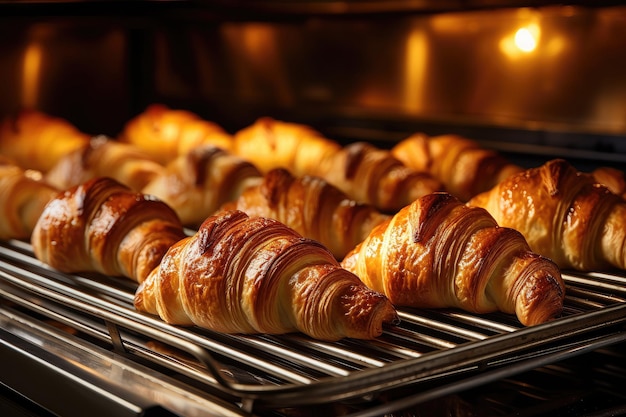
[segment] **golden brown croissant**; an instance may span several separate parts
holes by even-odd
[[[538,324],[554,318],[562,312],[565,288],[558,268],[552,261],[532,252],[521,234],[514,229],[499,227],[494,219],[483,209],[469,207],[448,193],[433,193],[419,199],[399,212],[390,220],[374,228],[369,237],[350,253],[342,262],[342,266],[356,274],[369,287],[386,295],[395,305],[428,308],[454,307],[477,313],[499,311],[516,314],[520,322],[526,325]]]
[[[389,151],[377,148],[372,145],[362,142],[356,142],[346,146],[332,156],[327,172],[319,174],[325,179],[348,195],[354,200],[372,205],[381,211],[394,213],[420,197],[436,191],[442,190],[442,184],[426,172],[420,172],[407,167],[394,157]]]
[[[594,179],[598,182],[606,186],[609,190],[615,194],[622,196],[622,198],[626,198],[626,180],[625,173],[618,169],[610,167],[599,167],[592,172]]]
[[[318,241],[328,248],[337,259],[341,259],[368,235],[374,226],[386,220],[388,216],[381,213],[372,206],[355,202],[338,189],[321,178],[310,176],[295,177],[284,168],[276,168],[265,175],[261,184],[248,189],[235,201],[225,205],[224,210],[240,210],[251,216],[258,216],[272,218],[285,224],[304,236]]]
[[[441,183],[425,172],[418,172],[405,166],[388,151],[361,142],[342,147],[339,143],[324,137],[321,133],[305,125],[281,122],[268,118],[262,118],[252,125],[235,134],[234,152],[251,161],[264,173],[276,168],[285,168],[297,177],[308,175],[322,178],[341,190],[352,199],[361,203],[370,204],[383,212],[394,212],[421,196],[442,189]]]
[[[235,133],[233,147],[233,152],[250,161],[264,173],[276,168],[285,168],[296,176],[311,175],[317,176],[329,170],[324,166],[331,156],[340,150],[341,146],[336,142],[326,138],[320,133],[306,125],[278,121],[268,117],[258,119],[254,124]]]
[[[154,104],[147,107],[145,111],[128,121],[118,138],[122,141],[130,143],[144,150],[153,158],[161,164],[165,164],[180,155],[185,154],[196,146],[209,144],[217,146],[227,150],[232,147],[232,138],[222,127],[215,123],[203,119],[190,111],[169,109],[166,105]]]
[[[168,251],[161,263],[138,288],[135,298],[135,306],[138,310],[158,315],[168,323],[183,325],[193,325],[228,333],[257,333],[278,334],[300,331],[314,338],[325,340],[337,340],[345,337],[371,339],[381,334],[383,323],[397,321],[397,314],[392,305],[384,296],[369,289],[354,275],[343,269],[328,250],[316,241],[306,239],[280,222],[262,217],[251,218],[241,211],[229,211],[207,218],[196,234],[177,243]]]
[[[90,136],[80,131],[73,125],[61,118],[54,117],[38,111],[30,110],[25,110],[12,117],[6,117],[0,126],[0,153],[12,159],[16,164],[25,169],[32,169],[44,172],[48,171],[58,160],[68,153],[83,146],[89,142]]]
[[[46,206],[33,231],[31,241],[36,258],[63,272],[81,272],[94,271],[113,276],[125,276],[141,283],[151,270],[156,267],[170,246],[185,237],[184,231],[174,211],[164,203],[152,197],[133,192],[129,188],[110,178],[99,177],[61,193]]]
[[[62,157],[45,175],[46,181],[63,190],[73,187],[95,177],[108,176],[136,191],[141,191],[144,186],[159,176],[164,175],[166,169],[150,157],[144,152],[135,146],[113,140],[105,136],[98,136],[91,139],[89,143]]]
[[[612,193],[604,186],[596,182],[592,175],[578,171],[565,160],[557,159],[548,162],[540,167],[529,169],[502,182],[492,189],[473,198],[467,203],[473,206],[482,207],[489,211],[500,225],[517,229],[523,234],[534,251],[552,259],[562,268],[571,268],[581,270],[599,270],[615,267],[626,270],[626,202],[619,196]]]
[[[165,174],[157,177],[143,188],[142,193],[154,195],[165,202],[176,211],[183,224],[192,227],[197,227],[210,215],[220,208],[226,202],[236,200],[246,188],[261,182],[263,176],[256,167],[248,161],[212,145],[197,146],[186,154],[180,156],[168,164]]]
[[[511,163],[502,155],[495,151],[483,148],[475,141],[456,135],[444,135],[430,137],[424,134],[418,133],[403,140],[393,147],[391,151],[393,155],[406,165],[416,170],[429,172],[432,176],[442,182],[447,191],[463,201],[467,201],[475,195],[491,188],[504,179],[523,170],[523,168]]]
[[[6,158],[0,156],[0,239],[25,239],[30,238],[33,229],[45,206],[58,192],[55,188],[41,180],[41,173],[29,170],[24,170]]]

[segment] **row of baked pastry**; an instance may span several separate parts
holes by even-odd
[[[185,110],[172,110],[162,105],[152,105],[127,123],[114,142],[104,137],[92,138],[64,120],[36,112],[25,112],[6,120],[0,127],[0,153],[13,159],[20,166],[46,172],[48,181],[60,188],[66,188],[88,178],[106,173],[137,190],[141,190],[160,176],[148,191],[161,191],[178,186],[185,180],[203,184],[210,172],[219,171],[218,167],[242,164],[246,167],[228,169],[235,172],[244,171],[245,182],[278,167],[287,169],[295,176],[312,175],[327,180],[354,200],[373,205],[381,211],[395,212],[420,196],[438,190],[445,190],[465,202],[480,192],[484,192],[512,174],[521,172],[523,168],[511,163],[496,152],[482,148],[474,141],[454,135],[430,137],[423,134],[415,134],[401,141],[389,151],[375,148],[364,143],[356,143],[343,147],[308,126],[262,118],[231,136],[217,125]],[[626,194],[624,173],[611,168],[599,168],[591,174],[617,194]],[[215,163],[209,168],[202,165],[211,159],[201,152],[191,157],[190,152],[200,145],[212,145],[229,152],[231,161]],[[173,164],[165,181],[163,172],[168,164]],[[169,197],[172,201],[180,194],[175,189]],[[181,174],[182,166],[192,166],[186,172]],[[184,206],[183,202],[171,201],[172,205]],[[192,220],[199,224],[201,216]]]
[[[202,178],[222,172],[223,161],[234,158],[251,175],[239,175],[225,188],[216,181],[199,194],[217,195],[232,201],[202,224],[194,238],[184,238],[159,222],[158,230],[170,233],[159,251],[137,248],[137,237],[154,227],[154,221],[141,221],[142,227],[112,226],[110,204],[104,208],[92,201],[81,203],[108,217],[107,226],[125,232],[113,239],[103,239],[102,227],[93,227],[100,237],[67,239],[92,245],[83,250],[83,257],[100,253],[95,270],[114,275],[126,275],[141,282],[136,305],[175,323],[193,323],[227,331],[283,332],[281,317],[303,317],[287,312],[289,305],[301,313],[314,311],[302,304],[306,297],[330,305],[341,304],[340,314],[361,314],[332,336],[325,330],[311,330],[311,321],[326,319],[338,323],[346,323],[319,312],[304,320],[297,329],[319,338],[374,337],[376,332],[357,333],[344,330],[368,322],[367,328],[380,329],[383,321],[394,320],[387,299],[398,305],[463,308],[477,313],[498,310],[516,314],[523,324],[539,323],[559,315],[565,290],[557,267],[550,259],[556,260],[561,267],[602,268],[613,266],[624,268],[623,201],[595,183],[590,175],[579,173],[562,160],[528,171],[515,168],[493,153],[476,152],[496,161],[503,171],[522,171],[484,195],[475,197],[467,204],[436,187],[412,196],[399,185],[408,178],[428,178],[435,185],[434,173],[461,169],[432,150],[430,154],[438,160],[427,164],[433,171],[425,173],[408,168],[387,152],[362,143],[343,148],[308,127],[265,119],[231,137],[220,131],[221,150],[214,149],[212,139],[202,139],[203,121],[191,113],[153,106],[128,124],[120,142],[100,139],[97,147],[89,137],[74,141],[84,144],[59,156],[45,173],[55,172],[54,166],[74,151],[83,156],[78,161],[102,161],[106,157],[86,158],[102,146],[142,148],[143,158],[126,158],[127,163],[158,158],[150,153],[160,151],[162,171],[137,188],[145,191],[148,183],[174,175],[163,188],[181,197],[188,193],[179,186],[186,181],[178,174],[202,161],[215,160],[205,167]],[[59,269],[76,256],[58,251],[65,237],[55,234],[60,225],[89,223],[86,219],[68,222],[68,208],[78,200],[73,194],[86,188],[84,183],[48,207],[37,228],[49,229],[53,240],[39,239],[46,234],[39,231],[32,236],[38,255]],[[330,282],[311,272],[302,272],[303,266],[319,265],[307,255],[321,251],[314,241],[324,242],[322,253],[332,246],[335,257],[343,260],[341,271],[323,275],[356,274],[373,292],[333,292],[334,298],[317,297],[315,292]],[[275,228],[248,220],[275,217],[312,239],[292,251],[284,249],[286,239],[269,232],[256,240],[256,231]],[[20,159],[20,153],[34,161],[35,150],[23,151],[40,140],[15,139],[36,127],[12,121],[12,140],[0,139],[1,150],[20,141],[23,150],[11,149],[11,158]],[[262,289],[260,276],[248,272],[260,269],[267,273],[283,273],[289,285],[270,279],[276,290]],[[398,210],[372,204],[390,200],[379,195],[409,197]],[[456,153],[462,167],[484,167],[494,165],[468,162],[469,151]],[[247,325],[214,324],[215,314],[243,320]],[[115,173],[110,159],[100,171],[90,171],[94,178]],[[370,183],[357,202],[344,192]],[[211,287],[204,284],[213,276],[238,280]],[[196,275],[185,268],[203,265],[201,282],[185,280]],[[325,255],[322,270],[337,269],[337,263]],[[282,305],[269,294],[291,294]],[[523,213],[518,220],[506,220],[508,212]],[[261,313],[272,325],[256,326]],[[229,226],[233,221],[240,226],[254,224],[251,231]],[[129,266],[111,269],[120,259]],[[207,182],[196,174],[193,184]],[[40,137],[55,138],[52,129]],[[250,213],[244,220],[236,209]],[[91,260],[80,268],[95,268]],[[372,300],[385,307],[372,309]],[[357,289],[351,277],[346,286]],[[300,285],[309,280],[323,284]],[[240,186],[243,177],[251,187]],[[232,307],[238,302],[244,313]],[[292,284],[302,292],[291,292]],[[61,263],[51,260],[59,254]],[[167,257],[163,249],[172,247]],[[157,256],[150,264],[147,256]],[[69,243],[68,250],[79,250]]]
[[[37,258],[63,272],[94,271],[110,275],[127,277],[139,282],[134,304],[139,310],[157,314],[170,323],[187,325],[194,324],[218,331],[280,333],[298,330],[316,338],[332,340],[344,337],[372,338],[381,334],[383,325],[397,319],[393,305],[428,307],[456,307],[479,313],[501,310],[515,315],[526,325],[541,323],[556,317],[561,312],[564,289],[558,268],[552,261],[531,252],[522,235],[513,229],[499,227],[484,210],[467,206],[449,194],[438,192],[420,198],[380,225],[340,264],[325,246],[314,240],[305,238],[282,223],[265,217],[249,216],[240,210],[228,210],[209,217],[192,236],[187,237],[174,211],[160,200],[135,192],[108,177],[99,177],[59,194],[47,204],[33,231],[31,242]]]

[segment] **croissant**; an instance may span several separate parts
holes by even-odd
[[[369,236],[342,260],[342,266],[357,275],[369,287],[386,295],[394,305],[427,308],[455,307],[479,314],[496,311],[513,314],[525,325],[534,325],[550,320],[561,314],[565,289],[559,269],[552,261],[532,252],[521,234],[514,229],[499,227],[494,219],[483,209],[467,206],[449,193],[433,193],[417,200],[397,213],[389,220],[375,227]]]
[[[405,166],[387,151],[362,142],[354,143],[344,147],[306,125],[281,122],[268,118],[262,118],[252,125],[234,134],[234,152],[253,163],[264,173],[275,168],[285,168],[297,177],[308,175],[320,177],[332,184],[352,199],[361,203],[369,204],[384,212],[394,212],[408,204],[418,197],[443,189],[441,183],[425,172],[418,172]]]
[[[136,191],[140,191],[144,186],[165,173],[165,168],[150,157],[143,151],[132,145],[112,140],[105,136],[98,136],[91,139],[86,145],[71,152],[60,159],[45,175],[46,181],[63,190],[73,187],[95,177],[108,176]]]
[[[11,117],[5,118],[0,125],[0,153],[11,159],[19,166],[25,169],[32,169],[42,172],[46,172],[61,158],[68,153],[84,146],[89,142],[90,136],[84,133],[64,119],[51,116],[39,111],[29,110],[24,110]]]
[[[598,167],[591,173],[596,181],[606,186],[609,190],[615,194],[622,196],[622,198],[626,198],[626,182],[625,173],[618,169],[610,167]]]
[[[24,170],[8,159],[0,156],[0,239],[26,239],[30,237],[34,227],[45,206],[58,192],[54,187],[41,180],[41,173],[30,170]]]
[[[312,176],[294,177],[287,169],[277,168],[266,173],[261,184],[245,190],[238,199],[225,205],[224,210],[240,210],[251,216],[269,217],[282,222],[304,236],[318,241],[328,248],[337,259],[341,259],[360,242],[365,239],[374,226],[387,219],[387,215],[381,213],[372,206],[358,203],[350,199],[341,191],[321,178]]]
[[[160,264],[137,289],[134,302],[137,310],[157,315],[170,324],[193,325],[226,333],[256,333],[279,334],[299,331],[317,339],[326,340],[337,340],[345,337],[370,339],[381,335],[383,324],[397,321],[397,312],[386,297],[367,288],[356,276],[341,268],[331,253],[318,242],[303,238],[292,229],[277,221],[261,217],[249,217],[241,211],[229,211],[207,218],[195,234],[175,244],[167,253]]]
[[[254,165],[247,161],[220,148],[211,145],[199,146],[180,156],[168,164],[164,174],[155,178],[143,188],[142,193],[153,195],[162,200],[175,210],[184,225],[196,228],[210,215],[220,208],[224,203],[237,199],[246,188],[259,183],[262,179],[262,175]]]
[[[626,201],[595,181],[591,174],[580,172],[563,159],[554,159],[541,166],[527,170],[504,181],[489,191],[479,194],[467,203],[473,206],[482,207],[489,211],[500,225],[517,229],[523,234],[534,251],[552,259],[563,269],[590,270],[602,270],[612,268],[626,269]]]
[[[377,148],[364,142],[355,142],[344,147],[332,156],[327,172],[320,175],[330,183],[334,185],[356,201],[372,205],[381,211],[395,213],[418,198],[436,191],[442,190],[442,184],[426,172],[420,172],[407,167],[394,157],[389,151]]]
[[[417,133],[401,141],[391,149],[392,154],[407,166],[418,171],[426,171],[442,183],[447,191],[463,201],[467,201],[476,194],[488,190],[506,178],[523,170],[523,168],[511,163],[502,155],[495,151],[483,148],[475,141],[456,135],[444,135],[430,137],[424,134]]]
[[[306,125],[278,121],[268,117],[258,119],[254,124],[235,133],[233,140],[233,152],[250,161],[264,173],[276,168],[285,168],[297,176],[310,175],[319,176],[329,170],[324,166],[333,154],[339,151],[342,147],[338,143],[326,138],[320,133]]]
[[[222,127],[189,111],[171,109],[164,105],[158,104],[151,104],[146,110],[127,122],[119,136],[120,141],[132,144],[142,149],[158,162],[162,164],[166,164],[173,159],[180,155],[184,155],[196,146],[208,144],[215,145],[227,150],[232,147],[232,138]]]
[[[169,247],[186,236],[175,212],[164,203],[152,197],[135,192],[110,177],[95,178],[61,193],[47,204],[32,233],[31,242],[35,256],[41,261],[60,271],[69,273],[93,271],[113,276],[123,276],[141,283],[151,270],[156,267]]]

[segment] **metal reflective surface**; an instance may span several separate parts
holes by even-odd
[[[374,19],[354,18],[349,20],[313,18],[294,23],[228,23],[217,28],[221,50],[208,43],[200,30],[191,30],[189,46],[195,48],[197,82],[190,84],[199,87],[205,99],[260,104],[271,103],[283,109],[295,108],[307,111],[337,114],[362,114],[383,118],[402,117],[452,121],[476,124],[578,129],[608,133],[624,133],[626,129],[626,78],[620,69],[626,62],[626,8],[587,9],[560,7],[535,9],[527,8],[464,12]],[[156,83],[156,90],[167,95],[185,94],[167,74],[177,74],[176,68],[165,66]],[[180,63],[179,59],[165,60],[167,54],[175,54],[178,48],[164,36],[154,43],[158,61]],[[218,62],[229,74],[216,73],[210,62]],[[232,83],[219,86],[216,81],[225,79]],[[225,56],[213,56],[214,51],[223,51]]]
[[[345,118],[391,122],[397,120],[446,122],[457,124],[587,132],[626,136],[626,77],[621,69],[626,65],[626,7],[543,6],[530,8],[516,7],[438,13],[368,14],[323,14],[251,15],[182,8],[176,12],[161,11],[157,19],[142,12],[125,17],[85,16],[76,20],[58,16],[6,18],[0,30],[0,75],[7,81],[4,99],[0,103],[0,112],[5,113],[23,107],[34,107],[77,121],[86,132],[117,134],[127,120],[156,100],[195,111],[232,129],[244,127],[260,116],[271,115],[293,120],[323,120]]]

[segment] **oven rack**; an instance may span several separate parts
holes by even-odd
[[[436,310],[399,309],[400,325],[386,328],[382,336],[372,341],[343,340],[338,342],[321,342],[296,334],[276,336],[260,335],[227,335],[202,329],[171,326],[155,317],[134,311],[132,301],[136,284],[127,280],[95,274],[61,274],[35,259],[29,244],[13,240],[0,243],[0,297],[26,311],[47,317],[99,341],[109,344],[119,354],[138,358],[154,367],[164,368],[209,392],[235,399],[245,411],[271,408],[301,406],[341,401],[370,402],[382,393],[407,391],[411,394],[369,408],[360,415],[375,415],[412,406],[436,397],[470,388],[626,340],[626,276],[608,273],[565,273],[567,293],[563,317],[546,324],[524,328],[511,316],[498,313],[479,316],[455,310]]]

